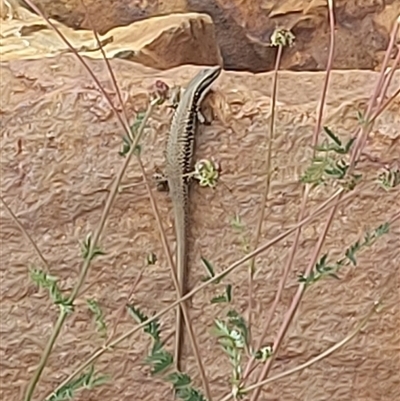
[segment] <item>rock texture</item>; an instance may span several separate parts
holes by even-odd
[[[211,17],[204,14],[188,13],[154,17],[134,23],[128,26],[114,28],[100,38],[105,54],[110,58],[121,58],[136,62],[159,69],[166,69],[185,64],[204,65],[222,65],[222,58],[216,42],[215,31]],[[43,58],[71,51],[52,28],[48,26],[44,20],[24,9],[18,8],[18,13],[14,18],[4,23],[2,34],[3,38],[0,53],[2,60]],[[57,27],[79,53],[92,58],[103,58],[92,31],[84,30],[76,31],[59,23],[55,23]]]
[[[1,195],[39,247],[64,291],[69,291],[75,283],[82,264],[80,242],[97,226],[110,183],[123,162],[119,154],[122,132],[108,105],[83,68],[71,54],[52,59],[10,62],[1,64]],[[357,337],[337,352],[304,370],[267,386],[259,400],[290,400],[391,401],[398,399],[400,362],[398,354],[400,227],[398,220],[389,233],[359,255],[357,267],[345,267],[340,274],[341,280],[323,279],[307,291],[271,374],[276,374],[306,361],[345,338],[364,317],[379,297],[385,295],[383,310],[373,316]],[[216,95],[223,95],[227,107],[221,109],[221,119],[201,131],[196,158],[213,157],[222,164],[221,181],[215,191],[193,186],[191,214],[191,287],[198,286],[205,273],[199,257],[204,256],[220,271],[244,255],[244,241],[253,241],[265,179],[265,158],[269,136],[269,117],[271,74],[223,73],[215,86]],[[34,398],[41,401],[103,343],[86,304],[87,299],[96,299],[104,312],[110,333],[136,281],[142,275],[129,301],[150,314],[170,304],[175,295],[154,218],[137,163],[132,161],[122,185],[127,187],[116,199],[100,244],[106,255],[94,261],[84,289],[58,340]],[[1,320],[0,362],[1,394],[4,400],[19,401],[36,366],[57,317],[58,308],[51,303],[45,290],[38,290],[29,278],[28,268],[44,266],[4,207],[0,206],[0,236],[2,245],[0,306]],[[302,190],[298,178],[309,162],[316,109],[324,77],[323,73],[299,73],[281,72],[280,76],[275,138],[273,142],[273,174],[261,242],[265,243],[293,225],[298,215]],[[342,257],[345,249],[370,230],[391,219],[400,209],[399,189],[385,193],[375,182],[382,165],[392,166],[399,158],[400,104],[398,99],[376,122],[366,148],[368,155],[359,165],[364,177],[354,196],[340,205],[323,249],[334,259]],[[171,399],[170,387],[153,379],[143,362],[150,344],[148,337],[142,333],[128,339],[96,362],[96,370],[111,376],[111,381],[96,390],[79,392],[74,399],[118,401]],[[230,392],[229,384],[230,366],[209,330],[214,319],[226,315],[225,307],[208,302],[222,287],[209,286],[194,297],[190,313],[214,397],[217,401]],[[328,95],[325,122],[339,135],[347,139],[358,126],[357,110],[362,110],[377,78],[376,72],[333,72]],[[197,72],[197,68],[179,68],[162,73],[122,60],[112,60],[111,64],[121,87],[129,116],[145,107],[150,86],[159,78],[169,85],[183,85]],[[255,298],[254,337],[259,336],[294,239],[290,235],[257,258],[257,276],[254,284]],[[271,341],[290,302],[297,284],[297,276],[306,266],[326,220],[325,215],[303,229],[294,270],[266,341]],[[155,112],[145,133],[142,149],[144,167],[149,179],[156,167],[164,165],[163,151],[171,110],[162,106]],[[247,265],[242,265],[223,281],[233,285],[233,307],[245,314],[247,306]],[[154,193],[172,249],[174,241],[170,200],[163,193]],[[112,95],[109,74],[101,60],[87,60],[106,89]],[[308,206],[314,208],[332,193],[331,187],[314,191]],[[174,329],[174,310],[160,319],[164,337]],[[117,327],[117,336],[137,324],[124,312]],[[187,371],[200,384],[191,351],[186,349]],[[244,227],[240,234],[232,226],[232,218],[239,214]],[[156,265],[144,267],[148,252],[154,252],[158,258]],[[390,92],[400,86],[400,76],[398,72]]]
[[[275,50],[268,46],[274,28],[281,27],[292,30],[296,37],[296,45],[291,49],[285,50],[282,65],[283,69],[300,70],[323,70],[326,65],[329,40],[329,31],[326,0],[196,0],[148,1],[144,2],[129,0],[85,0],[86,9],[80,0],[36,0],[35,4],[39,5],[47,14],[72,27],[90,29],[91,24],[87,16],[90,15],[98,30],[104,33],[113,28],[125,25],[157,15],[166,15],[171,13],[190,12],[204,13],[210,15],[215,25],[218,46],[220,47],[226,69],[245,70],[254,72],[271,70],[274,64]],[[379,69],[382,53],[386,48],[390,31],[396,19],[400,14],[400,2],[396,0],[335,0],[335,9],[337,44],[334,68],[339,69]]]

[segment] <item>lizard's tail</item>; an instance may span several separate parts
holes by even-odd
[[[177,223],[181,223],[176,225],[177,246],[176,261],[176,270],[179,287],[179,298],[181,298],[186,292],[187,267],[186,226],[184,219],[182,219],[183,221]],[[182,303],[177,307],[176,314],[176,321],[175,354],[174,358],[177,370],[181,372],[182,370],[181,362],[182,356],[182,351],[184,343],[184,321],[182,308],[184,307]]]

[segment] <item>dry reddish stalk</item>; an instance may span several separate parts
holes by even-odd
[[[290,255],[285,266],[283,274],[280,280],[277,292],[273,302],[267,314],[266,322],[261,335],[259,338],[255,349],[260,349],[266,336],[269,331],[273,316],[275,315],[276,309],[282,296],[288,277],[294,261],[301,233],[301,227],[296,232]],[[313,137],[312,148],[315,149],[315,147],[318,143],[318,139],[322,123],[323,112],[330,78],[333,61],[335,37],[335,23],[332,9],[330,9],[330,40],[329,53],[325,79],[322,91],[321,98],[319,105],[319,110],[317,114],[317,121]],[[307,200],[311,189],[310,185],[306,185],[303,194],[298,221],[303,220],[306,210]],[[244,378],[244,382],[247,378],[252,370],[255,358],[252,355],[245,369]]]
[[[270,134],[268,139],[268,143],[266,159],[266,173],[265,186],[261,203],[258,222],[255,235],[255,243],[254,248],[258,248],[262,227],[264,222],[266,205],[270,189],[271,175],[272,151],[272,146],[274,137],[275,110],[277,90],[278,73],[282,55],[283,48],[280,44],[278,48],[275,65],[273,79],[271,99],[271,109],[269,130]],[[250,262],[249,270],[248,291],[248,320],[249,342],[251,343],[252,338],[251,333],[253,302],[253,280],[255,265],[255,257]],[[255,348],[259,350],[259,347]]]
[[[141,326],[137,327],[135,331],[128,332],[129,336],[124,334],[123,339],[121,336],[113,342],[114,345],[131,335],[149,322],[153,320],[158,316],[160,316],[168,310],[172,308],[178,304],[178,303],[184,299],[190,298],[193,294],[199,291],[207,285],[211,283],[209,282],[202,286],[201,286],[190,293],[185,297],[173,304],[167,309],[167,308],[162,311],[157,315],[145,322]],[[341,192],[339,195],[337,193],[336,203],[333,210],[332,209],[329,215],[333,217],[335,209],[336,209],[341,201],[345,198]],[[259,253],[271,246],[272,246],[271,242],[266,245],[260,247],[254,252],[250,255],[254,256]],[[103,353],[108,350],[103,350],[105,351],[101,353],[98,352],[91,356],[89,363],[84,366],[87,366],[94,360]],[[231,271],[245,261],[242,259],[241,260],[230,266],[227,270]],[[364,130],[360,134],[360,138],[358,142],[366,139],[366,135],[367,129]],[[117,115],[121,122],[121,124],[125,124],[120,117],[118,111],[113,106],[111,100],[110,102],[111,106]],[[381,86],[386,90],[390,80],[388,77]],[[307,224],[303,221],[308,219],[304,219],[298,218],[303,223],[295,227],[300,232],[299,228],[304,224]],[[154,199],[153,198],[150,189],[149,194],[150,200]],[[328,224],[327,222],[326,231],[329,227],[330,221],[328,218]],[[358,152],[354,152],[352,156],[356,159],[357,155],[355,154]],[[359,151],[361,152],[363,146],[361,142]],[[379,105],[383,100],[383,95],[380,99]],[[225,271],[218,276],[220,276],[227,273]],[[156,208],[156,204],[154,207],[152,203],[153,209],[154,211]],[[279,240],[285,237],[279,236]],[[377,114],[375,114],[373,118],[374,119],[376,118]],[[389,105],[389,101],[384,104]],[[212,282],[217,280],[217,276]],[[162,226],[160,231],[162,235]],[[155,212],[156,217],[157,219],[157,212]],[[290,230],[288,231],[292,232],[295,230]],[[287,231],[285,236],[288,235]],[[31,3],[28,0],[27,3]],[[388,74],[392,76],[394,74]],[[311,216],[314,218],[317,216]],[[273,243],[276,243],[278,240],[277,240]],[[107,97],[105,93],[103,94]],[[116,88],[118,93],[117,86]],[[315,254],[318,255],[318,252]],[[246,258],[248,259],[244,259],[247,260],[250,258]],[[145,182],[147,185],[149,184]],[[321,113],[322,116],[322,110]]]
[[[272,357],[268,359],[261,372],[256,383],[259,383],[267,377],[272,365],[281,345],[283,339],[296,312],[306,288],[304,284],[300,284],[282,324],[274,341],[273,348],[273,353]],[[310,262],[304,274],[308,276],[314,267],[331,224],[343,194],[342,192],[338,197],[335,206],[331,209],[323,231],[315,248]],[[365,144],[369,132],[372,127],[372,123],[368,122],[361,127],[358,133],[355,145],[352,151],[348,173],[352,172]],[[373,94],[365,117],[367,122],[372,116],[372,112],[373,106],[377,101],[384,82],[385,72],[392,49],[391,45],[387,50],[380,76],[377,83]],[[334,37],[334,33],[333,6],[332,2],[328,2],[329,6],[329,11],[331,26],[331,41]],[[251,397],[251,401],[256,401],[261,391],[261,387],[257,387]],[[397,32],[398,24],[397,23],[392,32]],[[392,33],[392,39],[396,36]]]
[[[84,60],[77,52],[64,36],[50,20],[29,0],[27,0],[28,5],[43,18],[57,33],[88,71],[107,100],[118,119],[127,137],[131,138],[131,132],[128,123],[127,115],[119,88],[96,31],[94,31],[95,37],[101,50],[118,96],[125,120],[122,119],[120,114],[115,107],[111,99],[106,92],[95,75]],[[131,148],[127,155],[118,175],[108,196],[99,225],[94,235],[89,254],[95,249],[105,225],[120,183],[136,147],[139,141],[145,125],[153,109],[157,102],[152,102],[149,107],[138,131],[135,138],[132,141]],[[67,316],[66,310],[61,310],[59,317],[44,351],[38,367],[28,387],[25,397],[26,401],[30,401],[36,386],[50,354]],[[169,264],[174,285],[179,298],[179,287],[175,272],[175,268],[164,230],[152,191],[148,183],[144,169],[140,159],[140,155],[136,155],[139,165],[161,236],[164,251],[167,257]],[[196,340],[187,309],[186,305],[182,303],[183,307],[183,315],[188,332],[189,338],[204,386],[207,398],[211,401],[211,393],[208,381],[202,361],[199,352]],[[84,282],[91,263],[91,257],[84,261],[78,280],[69,299],[72,304],[76,298]]]

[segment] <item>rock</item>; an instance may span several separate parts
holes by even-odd
[[[213,65],[222,64],[222,58],[216,42],[214,25],[210,16],[203,14],[189,13],[154,17],[125,26],[114,28],[100,38],[107,57],[127,59],[156,69],[167,69],[184,64],[205,65]],[[40,17],[20,7],[18,11],[21,17],[3,22],[2,33],[3,38],[0,53],[2,60],[41,58],[72,51],[60,39],[57,33]],[[92,31],[84,30],[76,31],[57,22],[54,24],[80,53],[91,58],[103,58]]]
[[[216,41],[214,25],[211,17],[205,14],[188,13],[186,14],[173,14],[166,16],[154,17],[132,24],[127,27],[115,28],[104,36],[105,40],[112,37],[114,41],[106,46],[108,56],[127,59],[153,68],[162,69],[167,69],[185,64],[206,65],[213,65],[222,64],[222,58]]]
[[[374,123],[373,133],[364,150],[370,155],[357,168],[363,179],[339,206],[323,248],[333,262],[344,256],[347,249],[369,231],[391,220],[390,231],[361,249],[357,268],[343,264],[337,280],[326,277],[308,288],[281,349],[273,373],[287,371],[344,340],[345,346],[290,378],[271,382],[261,400],[398,400],[399,334],[399,219],[400,201],[398,187],[386,192],[376,181],[382,167],[399,161],[400,105],[399,97]],[[125,160],[120,155],[123,131],[100,91],[71,54],[63,54],[55,59],[17,60],[0,64],[1,146],[1,196],[45,257],[52,277],[56,277],[64,295],[69,295],[81,272],[82,258],[79,245],[98,227],[108,191]],[[269,146],[270,101],[273,73],[255,74],[224,71],[212,87],[226,98],[230,127],[217,120],[202,128],[196,148],[196,160],[213,157],[222,166],[221,180],[215,190],[202,189],[193,184],[190,204],[190,289],[203,284],[205,272],[200,259],[205,256],[222,271],[242,257],[257,225],[267,172],[266,153]],[[150,315],[170,304],[176,297],[167,260],[138,162],[132,159],[113,204],[99,246],[107,253],[94,261],[73,313],[69,316],[37,388],[37,400],[44,400],[98,349],[104,349],[104,339],[97,333],[93,315],[88,311],[86,299],[97,300],[107,323],[108,334],[116,327],[116,337],[131,330],[136,323],[128,314],[114,321],[124,308],[136,282],[133,304]],[[44,269],[44,264],[2,204],[0,208],[1,274],[1,314],[0,369],[3,400],[20,400],[42,355],[59,310],[44,288],[37,288],[27,274],[30,268]],[[326,74],[283,72],[279,74],[279,90],[272,153],[271,184],[260,245],[265,244],[293,226],[298,218],[305,186],[298,179],[310,164],[316,112]],[[150,375],[144,361],[151,345],[148,336],[141,333],[110,349],[95,362],[97,378],[109,374],[110,382],[78,393],[79,400],[147,401],[172,399],[169,385]],[[369,71],[333,71],[323,121],[346,142],[361,127],[357,112],[373,91],[379,74]],[[216,319],[224,318],[227,308],[209,303],[219,287],[211,285],[194,296],[190,316],[215,401],[232,393],[229,383],[232,373],[228,357],[221,352],[211,330]],[[126,103],[128,118],[143,110],[149,87],[157,81],[185,86],[201,67],[185,66],[162,72],[114,58],[110,62]],[[266,319],[294,239],[289,236],[258,256],[254,289],[254,340],[257,340]],[[305,226],[302,231],[294,267],[265,344],[274,339],[296,287],[298,274],[303,272],[326,225],[329,210]],[[165,163],[164,148],[172,111],[164,103],[153,112],[141,145],[141,159],[148,178]],[[248,266],[243,264],[219,284],[234,283],[234,303],[245,311],[248,298]],[[172,205],[166,194],[156,194],[155,187],[150,181],[171,249],[175,239],[170,219]],[[329,185],[312,191],[305,214],[310,215],[336,190]],[[110,75],[102,60],[86,60],[111,95]],[[383,295],[384,305],[351,341],[346,341]],[[174,314],[160,316],[163,342],[174,329]],[[187,341],[184,354],[190,376],[198,382],[190,346]],[[144,267],[144,260],[153,251],[158,263]],[[399,89],[400,71],[394,77],[389,94]],[[234,215],[240,216],[240,231],[231,223]]]
[[[256,72],[271,70],[274,65],[276,50],[269,46],[271,33],[278,27],[292,29],[296,37],[296,43],[293,48],[284,50],[281,69],[302,70],[323,70],[326,66],[329,41],[329,30],[326,0],[254,0],[250,1],[236,0],[179,0],[159,1],[151,0],[144,2],[121,0],[85,0],[87,9],[83,8],[80,0],[35,0],[35,4],[39,5],[50,16],[72,27],[90,29],[91,25],[87,17],[88,11],[98,30],[103,33],[117,26],[122,26],[157,15],[181,12],[195,12],[209,14],[214,22],[217,41],[222,53],[225,69],[245,70]],[[334,69],[378,69],[394,22],[400,13],[400,1],[344,0],[335,0],[335,9],[337,44],[335,54]]]

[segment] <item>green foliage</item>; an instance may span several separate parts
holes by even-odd
[[[295,35],[289,30],[282,28],[277,28],[275,30],[271,36],[271,46],[273,46],[292,47],[294,43],[295,39]]]
[[[146,265],[149,266],[151,265],[155,265],[157,261],[157,255],[152,252],[150,252],[150,253],[146,255]]]
[[[227,303],[231,302],[232,298],[232,285],[229,284],[225,286],[225,292],[212,298],[211,302],[212,304],[219,303]]]
[[[133,141],[136,136],[139,129],[142,123],[146,113],[144,112],[141,112],[137,113],[136,118],[134,122],[130,128],[130,136],[124,135],[122,138],[122,144],[120,152],[119,150],[119,155],[123,157],[125,157],[129,152],[131,148]],[[138,143],[135,150],[136,154],[140,154],[141,152],[141,147]]]
[[[360,251],[370,246],[380,237],[389,232],[389,223],[385,223],[376,228],[373,232],[367,232],[364,237],[363,241],[357,241],[345,250],[345,257],[344,257],[334,263],[328,264],[327,260],[328,258],[328,254],[324,254],[317,263],[313,271],[307,276],[300,274],[298,277],[298,281],[307,285],[313,284],[326,276],[330,276],[337,279],[340,278],[336,275],[343,266],[351,264],[355,267],[357,265],[356,254]]]
[[[150,335],[156,344],[160,341],[160,337],[161,333],[160,326],[158,319],[156,319],[145,325],[143,329],[145,333]],[[129,313],[136,321],[136,322],[140,324],[148,320],[148,318],[144,313],[140,311],[140,309],[134,307],[133,305],[129,304],[127,307]]]
[[[62,292],[58,286],[56,277],[50,275],[40,269],[32,268],[30,271],[30,276],[32,281],[39,287],[48,290],[50,296],[54,304],[58,305],[68,313],[73,313],[73,305],[69,302],[68,297],[62,295]]]
[[[232,285],[229,284],[225,286],[225,290],[224,293],[214,296],[211,301],[212,304],[221,303],[227,303],[231,302],[232,298]],[[201,261],[207,272],[208,276],[204,277],[201,278],[202,282],[206,282],[215,277],[215,271],[213,265],[208,260],[203,257],[201,257]],[[221,281],[225,276],[222,276],[213,283],[214,284],[219,284]]]
[[[230,310],[225,320],[216,319],[214,324],[213,333],[218,339],[218,341],[224,352],[228,357],[232,367],[232,378],[231,376],[232,391],[236,398],[240,398],[240,383],[242,379],[242,372],[241,363],[243,352],[250,349],[249,338],[249,331],[244,318],[239,313],[234,310]]]
[[[174,385],[173,387],[178,398],[187,401],[206,401],[205,397],[198,390],[191,387],[191,378],[187,374],[179,372],[175,372],[167,376],[166,380]]]
[[[335,273],[337,270],[337,265],[333,265],[331,266],[327,265],[328,254],[324,254],[316,264],[314,270],[310,272],[309,276],[305,276],[302,274],[299,275],[299,282],[309,285],[318,281],[325,276],[330,276],[334,278],[339,279],[339,278]]]
[[[151,351],[151,354],[146,357],[145,362],[151,366],[151,371],[152,375],[160,374],[165,372],[172,366],[173,362],[173,355],[164,349],[163,350],[161,343],[155,342]]]
[[[236,213],[231,222],[231,226],[238,232],[242,233],[245,230],[245,226],[242,221],[240,216],[237,214]]]
[[[102,338],[107,336],[107,327],[105,321],[104,315],[98,303],[95,299],[89,299],[86,301],[90,311],[93,313],[96,325],[97,330],[100,334]]]
[[[212,160],[202,159],[196,163],[194,171],[193,176],[198,181],[200,186],[207,186],[213,188],[216,186],[219,178],[219,171],[220,169],[218,163]]]
[[[131,146],[132,142],[130,138],[128,136],[124,135],[122,138],[122,144],[120,152],[119,150],[119,155],[123,157],[124,157],[129,153]]]
[[[230,310],[227,314],[228,320],[230,325],[237,328],[241,334],[244,343],[247,347],[249,345],[248,340],[249,342],[249,331],[247,327],[246,323],[244,319],[238,312],[234,310]]]
[[[271,345],[269,345],[263,347],[255,353],[255,359],[260,361],[260,362],[264,363],[271,357],[273,353],[273,349]]]
[[[135,138],[139,129],[143,122],[143,120],[146,114],[144,111],[137,113],[135,120],[130,128],[131,132],[132,138]]]
[[[378,181],[382,188],[388,191],[394,188],[400,184],[400,169],[387,169],[387,170],[378,175]]]
[[[184,401],[207,401],[199,391],[191,386],[191,378],[185,373],[175,371],[171,372],[173,365],[173,358],[172,354],[165,350],[161,338],[161,333],[159,321],[157,319],[144,326],[144,332],[146,333],[152,338],[153,342],[149,355],[146,357],[145,362],[150,366],[152,375],[158,375],[166,382],[171,383],[177,397]],[[131,316],[139,323],[145,322],[148,318],[143,312],[131,305],[126,305]]]
[[[84,389],[88,389],[90,390],[105,383],[109,380],[109,377],[104,375],[96,376],[93,365],[92,365],[87,373],[83,373],[82,375],[75,379],[71,381],[47,398],[46,401],[57,401],[70,400],[74,398],[77,391]]]
[[[206,270],[208,274],[208,277],[203,277],[202,276],[201,281],[205,282],[215,277],[215,271],[212,263],[202,256],[201,255],[201,259],[202,263]],[[220,278],[213,282],[213,284],[219,284],[223,279],[226,275],[224,275],[220,277]]]
[[[105,251],[104,253],[97,245],[91,252],[92,239],[92,235],[93,234],[89,233],[81,244],[81,248],[82,256],[85,260],[88,259],[92,261],[96,256],[105,255]]]
[[[337,180],[346,190],[353,190],[362,177],[360,174],[348,174],[349,164],[343,156],[348,155],[355,140],[355,138],[351,138],[346,144],[343,144],[339,137],[334,134],[328,127],[324,127],[324,132],[328,138],[322,145],[316,146],[315,150],[323,155],[317,154],[313,157],[312,162],[300,179],[301,182],[311,184],[314,186],[325,184],[331,180]]]
[[[208,277],[204,277],[200,280],[204,281],[207,281],[212,278],[215,277],[215,271],[213,265],[207,259],[202,256],[201,255],[201,259],[202,263],[206,270],[208,274]]]
[[[241,245],[243,250],[245,254],[249,253],[250,249],[250,245],[248,239],[245,234],[245,226],[241,219],[241,217],[237,214],[236,214],[231,221],[231,225],[234,230],[239,234],[240,234],[241,240]]]
[[[344,146],[341,141],[327,126],[323,127],[325,133],[331,140],[331,142],[326,142],[321,146],[316,146],[316,150],[322,152],[330,152],[332,151],[338,154],[344,155],[348,154],[355,140],[355,138],[351,138]]]

